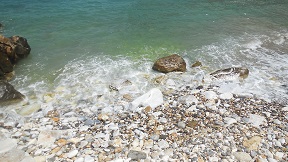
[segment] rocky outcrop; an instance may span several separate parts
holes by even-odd
[[[9,62],[10,60],[11,64],[15,64],[18,60],[27,56],[28,56],[31,50],[31,49],[26,39],[22,37],[18,36],[13,36],[8,38],[1,35],[0,36],[0,52],[2,52],[2,54],[6,54],[9,59]]]
[[[177,71],[184,72],[186,71],[186,63],[184,59],[180,56],[176,54],[174,54],[172,55],[158,59],[154,64],[152,68],[154,70],[159,71],[165,73]]]
[[[13,67],[17,61],[29,55],[31,49],[26,39],[22,37],[18,36],[6,37],[0,35],[0,105],[4,105],[16,102],[21,100],[25,97],[21,93],[16,90],[15,90],[13,86],[6,81],[10,80],[13,74]]]
[[[247,78],[249,74],[249,70],[247,68],[241,67],[232,67],[230,68],[218,70],[210,74],[213,78],[218,79],[233,79],[238,78],[243,79]]]
[[[25,96],[16,90],[14,88],[12,85],[5,81],[0,81],[0,105],[4,105],[9,104],[23,100]]]

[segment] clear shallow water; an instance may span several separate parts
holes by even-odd
[[[66,90],[59,95],[60,105],[71,101],[68,96],[73,93],[78,95],[73,100],[78,100],[109,92],[107,85],[127,80],[131,80],[135,85],[134,93],[141,93],[156,85],[150,84],[149,80],[161,74],[151,71],[152,63],[158,58],[173,53],[177,53],[184,57],[190,66],[194,61],[199,60],[204,64],[203,73],[208,73],[217,69],[235,66],[244,66],[249,68],[251,74],[242,86],[245,91],[252,92],[268,98],[287,96],[288,52],[288,2],[281,0],[268,1],[262,0],[237,0],[233,1],[217,0],[181,0],[176,2],[172,0],[161,1],[157,0],[124,0],[120,1],[112,0],[89,0],[83,1],[71,0],[55,1],[18,0],[14,1],[3,1],[0,5],[0,23],[5,26],[1,31],[5,36],[20,35],[28,39],[32,51],[29,57],[19,62],[15,68],[16,77],[12,84],[29,98],[35,95],[38,102],[42,102],[43,95],[63,86]],[[186,85],[191,82],[196,72],[190,67],[184,77],[188,77]]]

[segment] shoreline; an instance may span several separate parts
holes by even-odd
[[[133,112],[127,109],[124,105],[131,102],[130,96],[115,98],[110,107],[94,110],[90,104],[83,107],[79,106],[74,109],[67,107],[53,107],[53,109],[39,109],[33,116],[24,118],[23,123],[10,123],[2,119],[0,127],[2,137],[6,136],[7,139],[0,142],[10,141],[14,144],[10,151],[11,155],[30,161],[74,161],[78,162],[101,161],[175,161],[249,161],[253,160],[264,161],[283,161],[287,160],[288,127],[287,122],[287,106],[262,100],[249,95],[236,96],[229,92],[219,93],[219,87],[211,85],[194,86],[184,85],[174,89],[168,88],[166,92],[161,88],[164,101],[154,109],[147,106]],[[110,93],[120,93],[112,88]]]

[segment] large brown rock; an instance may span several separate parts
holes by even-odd
[[[1,35],[0,36],[0,80],[8,80],[8,77],[7,77],[9,73],[13,72],[13,65],[20,59],[25,57],[30,54],[31,49],[26,39],[22,37],[19,36],[5,37]]]
[[[186,63],[184,59],[180,56],[176,54],[174,54],[172,55],[158,59],[154,64],[152,68],[154,70],[156,70],[165,73],[177,71],[184,72],[186,71]]]
[[[16,90],[14,88],[12,85],[5,81],[0,81],[0,105],[5,105],[13,103],[18,102],[24,99],[25,96]]]
[[[27,56],[28,56],[31,50],[31,49],[26,39],[22,37],[18,36],[13,36],[9,38],[0,35],[0,52],[5,53],[8,57],[12,64],[15,64],[18,60]]]

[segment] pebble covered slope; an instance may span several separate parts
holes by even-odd
[[[200,162],[209,161],[213,162],[220,161],[233,161],[282,162],[287,161],[288,144],[288,123],[287,106],[272,102],[267,102],[249,95],[236,95],[228,92],[220,94],[217,86],[210,85],[197,87],[183,86],[163,93],[164,103],[154,109],[148,106],[132,112],[124,109],[117,113],[101,111],[94,113],[88,107],[76,109],[72,111],[68,108],[55,109],[44,113],[44,117],[39,116],[27,117],[23,123],[15,126],[6,121],[5,113],[1,113],[0,130],[1,139],[0,143],[0,154],[9,160],[13,155],[14,161],[30,162],[53,162],[57,161],[66,162],[121,161],[196,161]],[[125,95],[122,99],[129,100],[129,96]],[[10,147],[1,148],[8,143]],[[114,92],[118,93],[115,87]],[[42,113],[40,109],[38,113]]]

